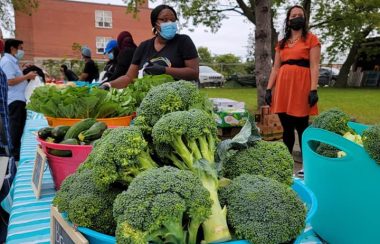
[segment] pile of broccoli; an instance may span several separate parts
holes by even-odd
[[[221,189],[220,194],[221,201],[228,205],[228,220],[237,238],[244,239],[256,244],[275,244],[284,243],[293,240],[301,233],[305,226],[306,209],[293,190],[287,186],[269,178],[253,175],[243,174],[233,180],[231,184]]]
[[[64,180],[59,191],[57,193],[53,201],[53,205],[58,207],[58,211],[66,213],[69,220],[76,225],[90,228],[103,233],[110,234],[114,234],[116,226],[116,222],[112,217],[112,205],[117,195],[118,195],[123,191],[115,187],[110,187],[99,190],[95,183],[95,173],[91,170],[87,169],[80,172],[76,172]]]
[[[292,156],[283,142],[269,142],[260,140],[256,142],[253,146],[245,149],[239,150],[226,160],[222,167],[222,176],[226,178],[233,179],[243,174],[247,174],[260,175],[271,178],[285,184],[290,185],[292,184],[293,180],[292,181],[294,162]]]
[[[208,192],[202,185],[200,181],[195,175],[190,172],[167,166],[146,171],[137,176],[126,191],[116,197],[113,210],[114,216],[118,223],[116,232],[116,236],[118,243],[146,243],[150,242],[155,243],[184,243],[197,244],[198,229],[211,213],[211,206],[212,202]]]
[[[150,243],[194,244],[203,242],[208,243],[228,241],[234,237],[247,239],[256,243],[278,243],[295,238],[302,228],[305,218],[305,209],[289,186],[291,182],[293,161],[285,146],[279,143],[269,143],[251,139],[248,147],[239,148],[224,166],[223,173],[231,179],[223,182],[218,176],[220,164],[215,156],[218,144],[216,123],[211,114],[211,105],[193,83],[182,81],[161,84],[151,89],[141,103],[134,126],[108,129],[95,144],[92,152],[76,173],[65,179],[53,202],[61,212],[66,212],[70,220],[77,225],[87,227],[106,234],[116,234],[117,243],[145,244]],[[263,175],[278,180],[279,182],[259,176],[245,175],[245,173]],[[231,185],[225,186],[226,181]]]

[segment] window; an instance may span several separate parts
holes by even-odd
[[[107,42],[113,38],[110,37],[96,37],[96,53],[99,54],[103,54],[107,43],[109,43]]]
[[[95,26],[101,28],[112,28],[112,12],[110,11],[96,10],[95,13]]]

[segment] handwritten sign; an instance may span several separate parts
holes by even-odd
[[[39,199],[41,194],[42,181],[43,175],[45,169],[46,161],[46,155],[39,146],[37,149],[34,165],[32,177],[32,187],[36,196],[37,199]]]
[[[84,236],[67,223],[63,218],[56,207],[52,206],[51,207],[51,213],[50,230],[51,242],[49,243],[56,244],[88,244],[89,242],[84,237]]]

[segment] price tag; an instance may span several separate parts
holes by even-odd
[[[42,181],[46,163],[47,159],[46,160],[46,155],[39,146],[37,149],[34,165],[32,177],[32,187],[36,196],[37,199],[39,199],[41,194]]]
[[[49,243],[56,244],[87,244],[89,243],[85,237],[66,222],[58,211],[57,207],[51,206],[51,213],[50,230],[51,242]]]

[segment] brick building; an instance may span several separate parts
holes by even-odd
[[[38,63],[48,59],[80,59],[80,51],[73,51],[73,45],[87,45],[92,51],[92,55],[94,59],[100,60],[105,58],[103,52],[105,45],[109,39],[116,39],[118,34],[122,31],[127,30],[132,34],[137,45],[144,40],[152,37],[150,18],[151,9],[148,8],[148,3],[145,3],[140,10],[137,18],[133,18],[132,14],[126,14],[126,6],[82,2],[63,0],[39,0],[39,6],[31,16],[16,11],[15,21],[16,25],[15,37],[24,41],[25,59]]]

